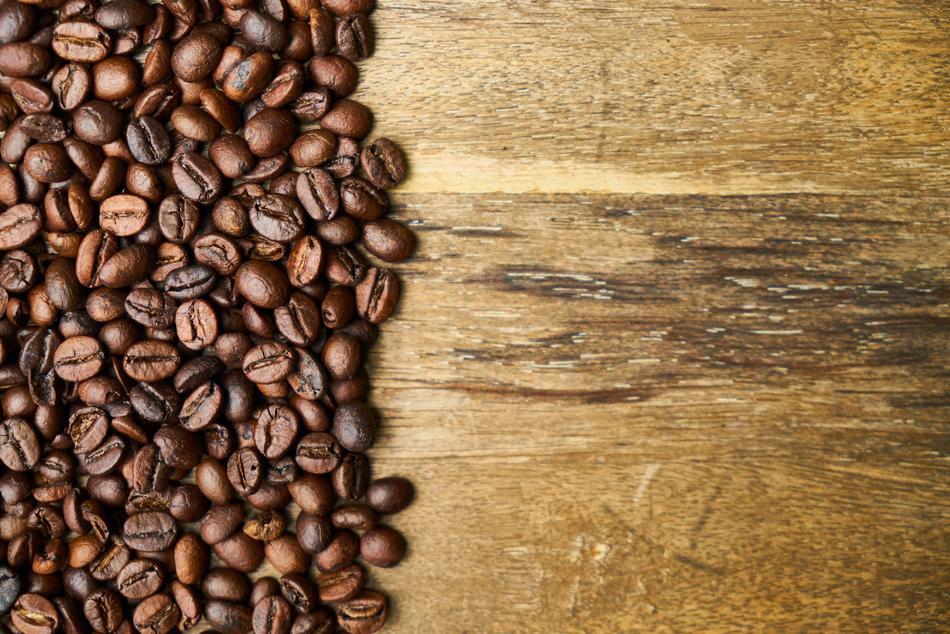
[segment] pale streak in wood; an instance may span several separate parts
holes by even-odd
[[[950,557],[948,545],[948,280],[948,4],[929,1],[570,1],[380,0],[378,54],[364,65],[359,97],[377,114],[377,134],[394,137],[407,149],[414,175],[395,195],[399,217],[414,222],[423,240],[416,260],[401,267],[407,290],[399,317],[387,324],[370,369],[384,422],[381,441],[372,453],[376,475],[408,474],[420,488],[416,505],[391,521],[410,538],[411,553],[402,566],[371,575],[395,599],[389,633],[437,632],[936,631],[947,628]],[[583,191],[660,196],[549,196]],[[679,195],[755,193],[751,198]]]

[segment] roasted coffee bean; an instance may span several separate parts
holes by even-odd
[[[194,152],[185,152],[175,157],[172,164],[172,172],[175,184],[184,196],[190,200],[203,204],[207,204],[214,201],[220,193],[223,185],[222,176],[215,165],[208,159]]]
[[[174,518],[182,522],[193,522],[198,520],[206,512],[209,505],[208,499],[205,497],[197,486],[190,484],[185,484],[176,487],[170,501],[169,511]]]
[[[251,608],[238,604],[224,601],[211,600],[204,605],[204,617],[213,628],[222,634],[245,634],[253,629]],[[30,632],[24,634],[50,634],[44,630],[43,632]]]
[[[163,283],[164,291],[177,300],[190,300],[199,298],[209,293],[214,287],[216,283],[215,272],[205,265],[197,264],[184,266],[173,270],[165,279]]]
[[[213,552],[228,566],[245,573],[251,572],[257,569],[264,559],[263,547],[261,543],[249,537],[241,531],[237,531],[227,538],[213,545]]]
[[[83,605],[83,611],[87,621],[94,631],[103,634],[115,632],[123,618],[122,602],[116,594],[107,588],[101,588],[90,593],[86,598]]]
[[[315,555],[314,561],[321,572],[335,572],[353,563],[359,551],[359,539],[356,534],[348,530],[341,530],[336,533],[326,548]]]
[[[210,545],[214,545],[232,535],[239,527],[245,516],[244,508],[239,504],[213,506],[201,520],[200,534],[203,540]]]
[[[161,165],[169,158],[171,150],[171,143],[164,126],[155,119],[147,116],[131,120],[126,129],[126,137],[130,152],[137,161],[147,165]]]
[[[251,260],[241,265],[236,274],[236,288],[243,297],[253,304],[262,308],[276,308],[286,302],[289,294],[289,286],[287,276],[283,271],[271,263],[259,260]]]
[[[60,625],[59,615],[53,603],[44,597],[33,593],[26,593],[20,595],[13,604],[11,612],[12,623],[16,629],[24,634],[53,634]]]
[[[152,382],[171,377],[177,371],[180,364],[180,354],[174,346],[166,342],[157,340],[145,340],[133,344],[124,355],[123,364],[124,371],[132,378],[138,381],[147,381]]]
[[[402,535],[393,529],[385,526],[379,526],[365,532],[360,539],[360,556],[366,561],[376,566],[383,567],[392,567],[399,563],[405,555],[406,543]]]
[[[166,464],[175,469],[189,470],[200,462],[202,455],[201,444],[197,436],[181,427],[172,425],[164,425],[153,434],[153,442],[159,447],[162,459]]]
[[[356,286],[356,306],[360,316],[372,323],[377,324],[381,323],[390,317],[395,310],[400,292],[400,286],[397,277],[387,269],[375,268],[370,268],[363,280]]]
[[[317,584],[320,600],[324,602],[337,603],[349,600],[357,595],[363,589],[365,574],[364,570],[357,564],[352,564],[335,572],[323,573],[317,576]]]
[[[376,591],[364,590],[354,598],[335,606],[339,626],[349,634],[366,634],[378,631],[385,623],[388,613],[387,603],[385,597]]]
[[[347,501],[354,501],[362,497],[367,489],[369,478],[369,463],[363,454],[355,453],[348,453],[343,455],[338,466],[331,475],[331,482],[337,495]]]
[[[389,218],[381,218],[377,220],[365,223],[363,229],[362,244],[370,253],[386,261],[395,262],[404,260],[410,256],[414,250],[416,245],[415,237],[405,225]]]
[[[377,520],[376,514],[371,507],[360,504],[347,504],[334,509],[330,516],[333,526],[340,528],[347,528],[359,532],[363,532],[376,526]]]
[[[227,468],[228,479],[236,491],[242,495],[248,495],[257,491],[263,483],[265,474],[265,467],[260,455],[254,448],[244,447],[235,452],[228,461]]]
[[[135,560],[126,565],[119,574],[116,580],[116,590],[126,598],[139,601],[159,591],[164,581],[165,577],[161,567],[157,563],[147,560]]]
[[[176,627],[181,615],[179,608],[171,596],[164,594],[156,594],[147,598],[135,608],[132,619],[136,629],[142,634],[166,634]]]
[[[289,602],[281,596],[273,595],[262,599],[255,605],[252,616],[253,634],[288,634],[294,618],[293,609]]]
[[[327,220],[335,217],[340,207],[340,199],[337,187],[331,175],[326,171],[315,166],[298,175],[296,189],[297,196],[307,213],[315,220]]]
[[[126,521],[123,528],[123,537],[128,546],[136,550],[153,552],[163,550],[170,547],[174,542],[177,535],[177,524],[172,516],[163,512],[146,512],[130,516]]]
[[[178,579],[187,584],[196,584],[204,578],[209,561],[209,551],[205,545],[195,533],[188,533],[178,540],[174,549],[175,570]]]
[[[247,576],[231,569],[221,567],[213,568],[200,580],[202,593],[206,599],[228,601],[238,603],[246,603],[251,591],[251,584]]]
[[[175,602],[181,614],[181,616],[177,626],[180,631],[187,631],[194,627],[201,618],[201,602],[197,593],[193,588],[177,580],[171,582],[170,587]]]
[[[176,45],[171,58],[171,67],[177,77],[188,82],[197,82],[211,74],[221,58],[223,50],[221,43],[211,34],[198,32],[186,37]]]

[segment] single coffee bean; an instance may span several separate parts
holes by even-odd
[[[163,550],[170,547],[174,542],[177,535],[177,524],[172,516],[163,512],[146,512],[130,516],[125,522],[123,529],[123,537],[128,546],[137,550],[153,552]]]
[[[171,67],[176,76],[185,81],[192,82],[200,81],[211,74],[221,58],[223,49],[221,44],[213,35],[199,32],[188,36],[178,43],[173,52],[171,60]]]
[[[135,560],[126,565],[119,574],[116,581],[116,588],[120,594],[129,599],[139,601],[157,592],[163,584],[165,577],[161,567],[156,562],[145,560]]]
[[[30,242],[38,235],[42,225],[42,218],[40,210],[36,205],[24,203],[9,208],[0,214],[0,250],[8,251],[24,246]]]
[[[363,589],[365,574],[364,570],[357,564],[352,564],[337,571],[320,574],[317,578],[317,584],[320,600],[324,602],[337,603],[349,600],[357,595]]]
[[[326,171],[315,166],[301,173],[297,178],[296,190],[297,196],[307,213],[315,220],[326,220],[334,218],[338,212],[340,205],[340,199],[337,187],[331,175]]]
[[[152,117],[146,116],[131,120],[126,129],[126,137],[130,152],[136,160],[147,165],[161,165],[169,158],[171,150],[171,143],[164,126]]]
[[[177,626],[181,613],[175,601],[168,594],[156,594],[147,598],[135,608],[133,615],[133,622],[137,631],[143,634],[167,634]]]
[[[248,573],[257,569],[263,561],[264,556],[262,544],[240,531],[238,531],[227,538],[213,546],[214,553],[228,566],[244,573]]]
[[[321,572],[335,572],[353,563],[359,551],[359,537],[354,533],[347,530],[337,532],[325,549],[316,554],[314,561]]]
[[[348,99],[340,99],[319,121],[322,128],[339,135],[361,139],[368,135],[372,127],[372,115],[366,106],[358,102]]]
[[[376,187],[385,188],[391,188],[398,184],[406,177],[407,168],[404,156],[397,146],[390,140],[386,138],[380,138],[362,151],[360,162],[369,179]]]
[[[354,501],[364,496],[369,480],[369,466],[368,461],[362,453],[348,453],[343,455],[338,466],[331,475],[331,482],[337,495],[347,501]]]
[[[125,194],[109,197],[100,204],[99,213],[100,228],[120,236],[131,236],[143,230],[149,222],[151,215],[147,201],[137,196]]]
[[[342,447],[350,451],[359,452],[367,450],[375,442],[376,424],[375,416],[370,408],[365,403],[353,402],[343,404],[338,407],[334,416],[332,432]]]
[[[121,111],[113,105],[104,101],[89,101],[77,109],[73,114],[73,127],[74,133],[80,140],[99,146],[105,145],[119,138],[125,118]]]
[[[175,184],[184,196],[189,199],[202,204],[207,204],[214,201],[219,195],[223,185],[222,176],[215,165],[208,159],[194,152],[185,152],[175,157],[172,166],[172,172]]]
[[[304,435],[298,443],[296,453],[296,463],[307,473],[319,474],[332,472],[340,462],[343,450],[331,434],[319,432],[315,432]]]
[[[371,23],[366,15],[354,14],[337,21],[336,36],[338,49],[343,57],[353,62],[365,59],[372,55],[374,47],[374,34]]]
[[[194,627],[201,618],[201,601],[196,591],[191,587],[178,580],[171,581],[170,588],[175,602],[181,614],[181,616],[177,626],[180,631],[187,631]]]
[[[180,267],[168,274],[163,283],[164,291],[177,300],[190,300],[199,298],[211,292],[217,281],[214,271],[205,265],[197,264]]]
[[[416,245],[415,237],[405,225],[389,218],[381,218],[377,220],[365,223],[363,229],[362,244],[370,253],[386,261],[395,262],[404,260],[410,256],[414,250]]]
[[[281,595],[290,602],[297,612],[302,613],[308,613],[315,609],[319,604],[318,591],[315,582],[307,575],[296,573],[284,575],[280,578]]]
[[[87,621],[94,631],[100,634],[115,632],[123,618],[122,602],[114,592],[106,588],[102,588],[94,591],[87,596],[83,605],[83,611]]]
[[[31,593],[26,593],[19,596],[13,604],[11,612],[12,623],[16,629],[24,634],[52,634],[56,631],[60,624],[58,612],[52,602],[40,595]]]
[[[313,554],[321,552],[328,546],[333,534],[333,526],[326,516],[302,512],[298,518],[296,527],[297,531],[297,540],[304,551]]]
[[[262,308],[276,308],[286,302],[289,294],[289,286],[286,273],[271,263],[259,260],[250,260],[239,267],[235,278],[237,291],[251,303]]]
[[[388,609],[385,597],[376,591],[364,590],[354,598],[335,606],[339,626],[349,634],[366,634],[375,632],[382,628],[388,615]]]
[[[124,371],[132,378],[138,381],[145,381],[154,382],[173,376],[180,365],[181,360],[178,352],[173,345],[163,341],[155,340],[145,340],[133,344],[124,355],[123,364]]]
[[[238,604],[224,601],[211,600],[204,605],[204,617],[213,628],[222,634],[245,634],[253,629],[251,608]],[[46,632],[31,632],[27,634],[49,634]]]
[[[53,364],[56,374],[61,378],[68,381],[77,382],[93,377],[101,370],[105,356],[99,343],[96,339],[88,336],[76,336],[66,340],[56,348]]]
[[[252,616],[253,634],[288,634],[294,617],[292,605],[285,599],[278,595],[272,595],[262,599],[255,605]]]
[[[365,277],[356,287],[356,307],[361,317],[374,324],[382,323],[392,315],[397,305],[400,292],[399,280],[389,270],[375,267],[368,270]]]
[[[265,473],[264,463],[256,450],[250,447],[244,447],[235,452],[228,461],[227,470],[228,479],[236,491],[243,496],[256,492],[263,484]]]
[[[347,528],[359,532],[363,532],[376,526],[377,520],[376,514],[371,507],[360,504],[347,504],[334,509],[330,516],[333,526],[340,528]]]
[[[360,539],[360,555],[366,561],[376,566],[383,567],[392,567],[398,564],[405,555],[406,547],[406,541],[400,533],[391,528],[384,526],[379,526],[365,532]]]
[[[251,584],[246,575],[228,568],[219,567],[210,569],[201,581],[201,587],[202,593],[206,599],[227,601],[241,603],[247,601],[251,591]]]
[[[250,119],[245,125],[244,136],[252,153],[260,157],[268,157],[288,148],[293,142],[296,129],[296,123],[290,113],[282,109],[265,108]]]

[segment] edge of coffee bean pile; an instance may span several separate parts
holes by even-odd
[[[381,325],[396,311],[401,285],[388,264],[408,259],[416,247],[412,231],[389,216],[389,191],[408,175],[402,151],[387,138],[372,137],[373,114],[354,97],[359,83],[358,63],[374,53],[373,0],[0,0],[0,453],[0,630],[28,634],[167,634],[175,630],[227,634],[361,634],[379,631],[386,623],[390,600],[369,582],[371,568],[396,566],[406,553],[406,540],[385,519],[410,505],[415,492],[408,479],[371,473],[368,455],[378,430],[365,361]]]

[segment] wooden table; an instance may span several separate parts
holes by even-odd
[[[763,631],[931,632],[950,629],[950,532],[948,528],[950,257],[950,4],[936,0],[493,0],[379,0],[377,55],[365,64],[359,96],[377,113],[376,134],[395,138],[411,158],[412,177],[395,195],[397,217],[412,224],[422,241],[416,259],[398,267],[407,288],[398,318],[387,323],[371,371],[384,426],[374,457],[374,473],[409,475],[419,487],[416,504],[392,522],[410,537],[411,553],[401,567],[373,573],[374,582],[394,596],[390,633]]]

